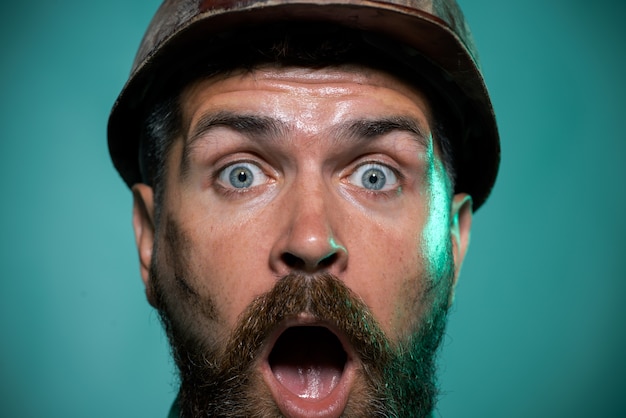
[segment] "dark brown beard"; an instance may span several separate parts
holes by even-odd
[[[399,341],[393,342],[388,339],[366,305],[338,278],[329,274],[290,274],[278,280],[272,289],[256,298],[240,316],[238,322],[225,343],[207,330],[207,326],[221,320],[210,295],[200,295],[190,285],[189,256],[192,244],[174,221],[166,216],[162,240],[156,239],[164,248],[155,248],[150,271],[153,301],[158,310],[171,344],[173,356],[179,369],[180,387],[178,400],[182,417],[271,417],[282,416],[257,369],[260,353],[268,337],[284,319],[306,313],[335,328],[345,336],[356,353],[360,362],[359,374],[342,417],[428,417],[433,410],[437,394],[435,378],[435,357],[445,328],[448,300],[453,280],[454,266],[449,243],[439,262],[437,272],[415,279],[425,286],[424,292],[414,305],[413,317],[418,319]],[[172,267],[172,276],[161,274],[158,261]]]
[[[183,417],[266,417],[281,416],[269,391],[254,368],[260,352],[267,338],[282,320],[307,312],[320,321],[332,324],[345,335],[358,355],[361,363],[359,384],[351,394],[343,417],[428,417],[434,407],[437,393],[435,379],[435,355],[445,328],[447,305],[442,298],[435,297],[430,314],[419,326],[419,330],[398,343],[393,343],[386,337],[367,306],[341,281],[330,274],[310,275],[291,274],[278,280],[274,288],[254,300],[242,315],[226,346],[220,348],[213,342],[196,341],[178,326],[165,303],[157,271],[153,268],[153,291],[162,304],[159,311],[172,346],[173,355],[180,372],[181,385],[178,399]]]

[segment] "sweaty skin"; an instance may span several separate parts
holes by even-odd
[[[148,300],[156,304],[150,285],[152,256],[163,276],[170,279],[160,285],[172,310],[172,321],[195,340],[225,342],[238,319],[253,299],[271,289],[279,278],[291,272],[334,274],[368,306],[386,334],[393,342],[414,331],[437,297],[452,300],[452,294],[434,295],[427,291],[436,287],[429,279],[450,256],[445,250],[451,247],[456,279],[467,247],[471,222],[471,199],[465,194],[452,195],[432,133],[430,108],[427,99],[416,89],[382,72],[346,67],[317,70],[270,67],[202,80],[188,87],[182,94],[182,135],[175,140],[168,155],[165,186],[160,219],[154,219],[153,191],[148,185],[135,184],[134,226]],[[167,224],[176,225],[181,237],[177,255],[164,252]],[[176,274],[176,263],[184,263],[185,277]]]

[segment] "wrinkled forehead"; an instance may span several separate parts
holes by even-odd
[[[250,69],[240,69],[194,80],[183,89],[180,98],[184,127],[193,122],[194,114],[206,108],[216,112],[222,106],[271,114],[279,106],[291,105],[295,110],[304,111],[308,114],[320,114],[326,112],[336,112],[330,117],[335,119],[348,116],[342,112],[357,102],[366,103],[370,107],[361,110],[361,117],[386,117],[407,116],[416,117],[423,128],[429,131],[433,123],[430,101],[421,89],[388,72],[358,64],[343,64],[318,68],[266,64]],[[305,114],[292,116],[307,117]],[[332,104],[336,107],[324,107]]]

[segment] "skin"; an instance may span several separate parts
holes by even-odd
[[[418,90],[383,72],[346,66],[319,70],[269,67],[202,80],[188,87],[182,94],[182,135],[173,142],[168,158],[160,220],[154,218],[154,190],[145,184],[134,185],[133,222],[142,275],[149,302],[156,304],[152,293],[150,269],[154,261],[165,277],[174,277],[174,263],[158,249],[164,246],[166,224],[173,222],[185,238],[185,262],[190,274],[179,281],[172,279],[161,285],[170,301],[180,300],[172,314],[197,339],[226,341],[239,316],[255,297],[269,290],[282,276],[295,271],[306,273],[330,272],[342,280],[370,309],[391,341],[400,339],[425,317],[432,303],[426,292],[435,285],[428,280],[441,265],[447,243],[451,243],[456,282],[468,244],[472,217],[471,198],[465,194],[451,195],[438,149],[432,137],[431,111],[427,99]],[[228,181],[228,170],[242,162],[253,168],[256,180],[250,188],[236,189]],[[409,120],[411,128],[402,127],[385,130],[381,135],[354,130],[355,122]],[[366,163],[385,170],[388,185],[379,191],[366,189],[361,179]],[[233,123],[251,115],[273,123],[275,131],[242,129]],[[198,311],[196,303],[211,300],[215,309],[210,313]],[[453,291],[443,296],[452,303]]]

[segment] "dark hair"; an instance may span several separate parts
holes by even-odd
[[[427,97],[433,113],[433,136],[440,149],[451,189],[454,190],[455,177],[453,149],[450,139],[454,128],[453,117],[440,93],[427,74],[434,74],[431,64],[419,56],[417,64],[412,65],[392,57],[385,51],[369,42],[373,35],[324,23],[278,24],[269,29],[254,29],[222,34],[209,41],[204,51],[180,51],[181,61],[186,63],[163,76],[159,84],[151,87],[154,96],[147,101],[153,104],[147,107],[140,139],[139,162],[143,182],[152,186],[155,192],[155,207],[157,220],[163,191],[166,166],[165,161],[174,138],[180,134],[181,125],[180,94],[186,86],[199,79],[238,70],[251,71],[260,65],[295,66],[314,68],[321,68],[344,64],[357,64],[385,71],[419,88]]]

